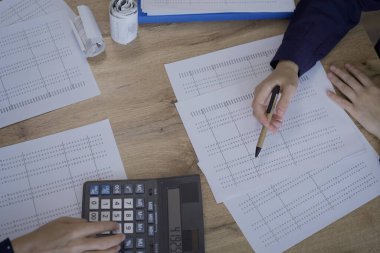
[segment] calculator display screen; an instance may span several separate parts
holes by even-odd
[[[182,238],[181,217],[180,190],[179,188],[176,188],[172,189],[168,189],[168,213],[169,241],[169,253],[179,253],[183,252],[182,249]]]

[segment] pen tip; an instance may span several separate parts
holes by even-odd
[[[257,158],[261,150],[261,148],[260,147],[256,147],[255,156],[255,158]]]

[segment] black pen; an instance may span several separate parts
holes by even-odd
[[[277,85],[273,88],[269,104],[268,105],[266,112],[268,119],[269,123],[271,121],[274,110],[280,91],[280,87],[281,86]],[[264,126],[263,126],[256,146],[255,157],[259,157],[258,156],[261,150],[266,136],[267,130],[268,129]]]

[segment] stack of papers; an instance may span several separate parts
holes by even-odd
[[[231,0],[227,1],[223,0],[187,0],[183,1],[173,0],[141,0],[141,7],[144,13],[151,15],[175,15],[196,14],[219,13],[223,13],[262,12],[291,12],[295,9],[294,0],[273,0],[269,1],[255,0]]]
[[[295,8],[294,0],[273,0],[269,1],[255,0],[234,0],[230,1],[218,0],[210,0],[206,1],[200,0],[190,0],[182,1],[172,0],[166,1],[158,0],[138,0],[139,23],[182,22],[212,21],[235,20],[248,20],[271,19],[280,19],[289,18]]]
[[[109,121],[105,120],[100,122],[37,139],[2,148],[0,150],[0,240],[1,241],[7,238],[13,239],[32,231],[52,220],[64,216],[81,217],[82,207],[82,197],[83,183],[87,181],[98,180],[127,179],[124,169],[116,144]]]
[[[87,61],[86,56],[80,46],[81,41],[75,36],[73,24],[77,24],[74,14],[63,0],[47,0],[42,2],[35,0],[3,0],[0,4],[0,124],[0,128],[68,105],[96,96],[100,94],[98,87]]]
[[[326,90],[333,89],[320,63],[301,77],[298,92],[294,97],[286,115],[283,126],[277,134],[269,133],[259,157],[254,158],[255,148],[262,125],[254,118],[251,106],[255,88],[271,71],[269,63],[282,42],[282,35],[219,51],[166,65],[166,69],[178,101],[176,105],[199,160],[199,165],[208,180],[217,202],[225,204],[235,219],[249,242],[256,252],[281,252],[292,246],[348,213],[374,198],[380,194],[380,167],[377,155],[345,112],[335,105],[325,94]]]

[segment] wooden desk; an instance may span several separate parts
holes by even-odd
[[[137,39],[127,46],[118,45],[110,39],[108,15],[108,0],[66,0],[74,10],[78,4],[86,4],[93,10],[106,42],[106,52],[89,61],[101,91],[100,96],[0,129],[0,147],[37,138],[102,120],[108,118],[111,123],[124,165],[129,178],[148,178],[194,174],[201,174],[203,191],[206,243],[206,252],[216,253],[223,252],[253,252],[232,217],[224,206],[216,204],[205,178],[197,166],[194,152],[174,104],[176,100],[163,64],[284,33],[288,21],[264,21],[146,25],[139,27],[139,34]],[[290,249],[288,252],[380,252],[380,198],[377,198]],[[340,64],[347,61],[357,64],[361,64],[363,69],[380,79],[380,63],[363,29],[359,26],[352,31],[329,55],[323,62],[327,66],[333,62]],[[372,145],[380,152],[380,142],[363,130]]]

